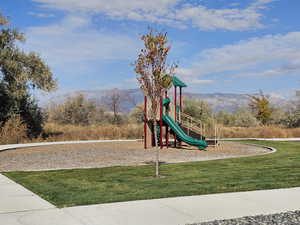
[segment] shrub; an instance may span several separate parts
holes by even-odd
[[[254,127],[259,125],[259,121],[254,117],[252,113],[245,109],[239,109],[241,110],[237,110],[233,115],[233,119],[232,124],[233,126],[244,127]]]
[[[4,86],[0,84],[0,121],[3,126],[9,119],[13,119],[15,117],[15,113],[19,115],[23,123],[26,124],[27,129],[27,135],[30,139],[38,136],[42,133],[44,120],[44,116],[41,110],[38,106],[35,99],[30,96],[29,94],[25,94],[21,96],[15,97],[17,96],[9,96],[9,90]]]
[[[260,124],[259,122],[249,110],[245,109],[240,109],[236,111],[231,113],[223,111],[221,111],[216,114],[216,118],[217,122],[221,124],[226,126],[241,127],[254,127],[259,125]]]
[[[22,120],[20,115],[15,114],[10,117],[1,128],[0,131],[0,140],[1,144],[13,144],[23,142],[26,140],[27,136],[27,129],[26,125]]]
[[[97,110],[94,102],[86,100],[84,96],[80,94],[73,97],[68,97],[66,101],[62,104],[58,105],[50,105],[48,108],[48,121],[53,122],[59,123],[60,124],[87,125],[91,124],[91,122],[92,118],[96,119]]]
[[[130,121],[136,123],[143,123],[144,119],[144,112],[143,105],[137,105],[131,112],[129,118],[130,116]]]
[[[206,102],[199,100],[195,100],[187,98],[186,99],[185,97],[184,102],[183,112],[194,118],[202,121],[206,123],[209,123],[212,117],[212,110]]]

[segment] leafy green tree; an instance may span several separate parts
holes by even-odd
[[[264,125],[270,122],[273,109],[270,104],[269,99],[264,95],[262,91],[260,91],[259,95],[250,95],[250,101],[249,106],[257,119]]]
[[[56,88],[56,82],[53,78],[53,76],[48,66],[43,61],[38,54],[33,52],[27,53],[21,50],[18,46],[18,42],[24,42],[25,40],[24,35],[16,29],[10,27],[7,19],[0,14],[0,85],[1,89],[0,92],[1,106],[0,121],[3,125],[12,115],[20,115],[22,119],[27,126],[29,136],[37,136],[41,131],[43,121],[39,107],[36,104],[34,99],[30,95],[30,91],[38,89],[48,92]]]
[[[38,54],[33,52],[27,53],[19,49],[16,42],[24,42],[26,37],[16,29],[10,28],[6,19],[2,17],[2,21],[6,21],[0,24],[3,27],[0,31],[0,61],[1,77],[1,81],[8,89],[11,95],[17,96],[21,96],[27,93],[29,89],[40,89],[44,91],[49,91],[53,90],[56,86],[56,81],[53,79],[52,74],[49,68],[43,61]]]
[[[254,127],[259,125],[260,124],[259,122],[253,115],[249,110],[245,109],[240,109],[236,111],[232,114],[232,120],[230,125],[232,126],[241,127]]]
[[[136,123],[143,123],[144,119],[144,112],[143,105],[138,105],[131,111],[130,115],[130,118]]]
[[[292,110],[294,111],[290,111],[286,112],[286,116],[285,120],[282,121],[282,123],[288,127],[292,128],[299,127],[300,127],[300,111],[296,110]]]
[[[27,127],[27,135],[30,137],[36,137],[42,133],[45,116],[41,109],[36,102],[34,98],[27,94],[22,97],[19,101],[19,113],[22,119],[23,120]]]
[[[243,109],[239,109],[233,112],[219,111],[221,112],[216,113],[216,120],[219,121],[217,122],[226,126],[233,127],[254,127],[259,125],[260,123],[255,117],[249,110],[248,108],[241,108]]]
[[[300,127],[300,99],[296,99],[298,100],[294,101],[290,104],[288,106],[287,110],[285,111],[285,115],[283,119],[281,121],[282,124],[288,127],[292,128],[296,127]]]
[[[75,96],[69,97],[66,100],[63,104],[55,105],[50,106],[48,110],[48,120],[51,122],[56,122],[60,124],[86,125],[92,124],[91,123],[92,119],[95,118],[95,114],[97,113],[96,105],[93,101],[89,101],[81,94]]]
[[[287,110],[283,110],[282,108],[274,107],[273,106],[272,114],[271,114],[269,123],[271,124],[278,125],[285,125],[285,122],[287,118]]]
[[[216,115],[216,119],[219,124],[222,124],[226,126],[232,126],[232,121],[234,121],[234,115],[232,113],[225,111],[222,110],[222,111],[217,112]]]
[[[183,112],[189,115],[190,116],[207,123],[210,121],[213,116],[212,114],[212,110],[208,104],[204,101],[200,100],[197,100],[186,98],[185,97],[184,102]]]

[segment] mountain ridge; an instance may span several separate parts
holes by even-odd
[[[40,100],[42,106],[46,106],[47,104],[52,103],[59,104],[69,97],[78,95],[79,94],[83,94],[88,100],[95,101],[98,106],[104,106],[113,92],[115,92],[121,96],[121,105],[120,109],[124,112],[129,112],[134,107],[138,104],[143,103],[143,94],[140,89],[136,88],[137,89],[114,89],[92,90],[82,90],[70,92],[63,94],[55,94],[47,99],[47,98]],[[252,94],[224,93],[220,92],[210,93],[196,93],[183,91],[183,96],[189,98],[197,100],[202,100],[208,103],[215,112],[223,110],[231,112],[237,109],[242,108],[247,106],[249,102],[249,95],[254,95]],[[286,99],[275,96],[271,96],[269,97],[271,104],[277,106],[282,106]],[[169,92],[171,97],[173,94],[173,90]]]

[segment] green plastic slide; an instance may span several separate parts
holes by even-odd
[[[175,133],[177,138],[182,141],[190,145],[199,147],[198,148],[198,149],[203,150],[206,148],[207,148],[207,144],[205,140],[201,140],[193,138],[187,135],[182,129],[172,118],[167,115],[163,115],[163,121],[170,126],[171,130]]]

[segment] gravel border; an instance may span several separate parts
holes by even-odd
[[[234,219],[222,220],[218,220],[207,222],[188,224],[185,225],[254,225],[252,224],[259,225],[293,225],[300,224],[300,211],[291,211],[287,212],[279,213],[266,215],[248,216]]]
[[[277,149],[274,148],[269,146],[261,145],[257,144],[245,143],[240,143],[242,144],[256,147],[260,147],[270,150],[270,152],[264,153],[260,155],[264,155],[273,153],[277,152]],[[246,155],[245,157],[247,157]]]
[[[50,142],[42,142],[34,143],[16,144],[0,145],[0,151],[13,150],[13,149],[31,147],[42,146],[55,145],[72,144],[76,144],[95,143],[104,143],[123,142],[130,142],[143,141],[143,139],[116,139],[114,140],[87,140],[81,141],[83,140],[73,141],[68,141]]]
[[[93,143],[97,143],[118,142],[122,142],[126,141],[130,142],[135,141],[143,141],[143,139],[112,139],[110,140],[87,140],[69,141],[49,142],[30,143],[20,144],[16,144],[0,145],[0,151],[16,149],[17,148],[33,147],[38,146],[56,145],[67,144],[76,144]],[[254,140],[261,141],[259,140],[270,141],[300,141],[300,138],[221,138],[220,141],[228,141],[249,140]],[[262,146],[271,149],[272,151],[276,150],[272,148],[267,146]]]
[[[75,142],[76,144],[51,145],[37,146],[35,145],[32,147],[21,145],[20,148],[15,148],[0,152],[0,171],[16,171],[51,170],[65,169],[86,168],[95,168],[115,166],[133,166],[154,164],[156,149],[150,149],[144,150],[142,142],[138,141],[116,141],[114,142],[106,141],[101,143],[96,142]],[[160,161],[163,163],[175,163],[214,160],[228,158],[238,158],[259,155],[269,154],[273,152],[269,148],[265,148],[260,146],[247,145],[243,143],[233,142],[225,142],[216,148],[209,147],[207,151],[200,151],[195,147],[187,145],[183,145],[180,149],[176,148],[172,148],[160,150]]]
[[[91,143],[95,143],[124,142],[130,142],[143,141],[143,139],[113,139],[109,140],[87,140],[69,141],[49,142],[28,143],[22,144],[14,144],[0,145],[0,151],[13,150],[13,149],[30,147],[41,146],[55,145],[70,144],[78,144]],[[270,141],[300,141],[300,138],[223,138],[219,140],[222,141],[228,141],[249,140],[255,140],[259,141],[261,140]],[[276,152],[276,149],[272,148],[272,147],[253,144],[248,144],[246,143],[244,144],[251,145],[258,147],[262,147],[267,148],[274,151],[270,153]]]

